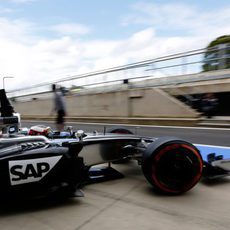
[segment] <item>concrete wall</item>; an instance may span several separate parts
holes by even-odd
[[[87,95],[79,95],[67,96],[66,99],[69,117],[170,117],[175,118],[179,117],[190,118],[194,118],[198,117],[198,113],[193,110],[165,92],[156,88],[146,88],[144,89],[136,89],[113,92],[91,94]],[[30,116],[49,116],[52,108],[52,99],[38,99],[34,101],[20,102],[15,102],[13,103],[15,110],[23,115]]]
[[[168,87],[166,86],[161,88],[165,91],[167,92],[171,95],[175,95],[196,94],[200,94],[212,92],[212,93],[229,92],[230,92],[230,79],[221,79],[223,80],[204,81],[197,82],[192,84],[190,83],[186,83],[172,86]]]
[[[163,90],[171,95],[178,96],[178,95],[195,94],[202,94],[211,92],[214,93],[226,92],[230,92],[230,69],[224,69],[226,70],[221,70],[206,72],[195,74],[180,76],[175,76],[171,78],[171,80],[168,78],[155,80],[155,85],[156,85]]]
[[[90,116],[88,117],[95,116],[121,116],[123,117],[128,116],[128,103],[127,92],[123,91],[116,91],[118,92],[105,93],[101,93],[85,95],[78,95],[66,98],[68,111],[68,115],[71,116]]]
[[[143,97],[139,98],[135,97],[131,97],[132,116],[136,117],[140,116],[147,117],[197,117],[198,114],[193,110],[173,97],[169,96],[168,94],[161,90],[156,88],[152,88],[152,89],[141,90]]]

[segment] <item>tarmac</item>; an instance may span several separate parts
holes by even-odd
[[[168,196],[156,194],[147,182],[142,174],[141,169],[136,163],[131,161],[128,165],[112,165],[126,176],[124,178],[106,182],[88,185],[82,189],[86,197],[80,198],[72,198],[67,200],[51,202],[46,200],[19,204],[12,204],[5,207],[1,205],[0,210],[0,225],[2,230],[16,230],[20,229],[27,230],[107,230],[115,230],[119,229],[126,230],[169,230],[225,230],[229,229],[230,223],[229,215],[230,211],[230,188],[229,186],[230,180],[226,178],[220,182],[207,184],[201,181],[195,188],[184,194],[179,196]]]
[[[195,187],[185,194],[177,196],[169,196],[156,194],[144,177],[140,166],[135,161],[131,161],[127,164],[112,164],[113,167],[126,176],[124,178],[100,183],[91,184],[82,188],[85,196],[81,198],[72,198],[64,200],[39,200],[27,202],[8,203],[0,205],[0,228],[4,230],[91,230],[115,230],[119,229],[126,230],[215,230],[229,230],[230,222],[229,214],[230,212],[230,178],[223,178],[219,180],[208,182],[201,181]],[[230,117],[214,117],[210,119],[205,119],[208,123],[208,127],[223,124],[226,128],[230,122]]]

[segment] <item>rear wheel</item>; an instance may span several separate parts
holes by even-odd
[[[107,133],[122,134],[133,134],[133,132],[128,129],[124,128],[125,127],[114,126],[116,127],[112,127],[107,130]],[[129,158],[125,157],[127,158],[125,158],[118,160],[112,162],[115,164],[123,164],[129,162]]]
[[[127,129],[123,127],[115,126],[117,127],[112,127],[108,129],[107,128],[107,133],[124,134],[133,134],[133,132],[128,129]]]
[[[145,176],[150,183],[159,191],[164,193],[173,194],[179,194],[187,191],[197,184],[200,179],[202,175],[203,162],[200,154],[196,147],[189,143],[181,140],[171,140],[161,143],[162,144],[153,143],[148,146],[143,160],[142,168]]]

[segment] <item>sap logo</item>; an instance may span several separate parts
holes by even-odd
[[[34,166],[35,165],[31,164],[26,165],[24,173],[22,170],[23,170],[23,166],[21,165],[15,165],[11,167],[10,171],[15,177],[12,178],[12,181],[17,181],[23,179],[25,180],[26,179],[29,177],[35,177],[33,178],[42,177],[42,174],[48,172],[50,168],[49,164],[45,162],[40,162],[42,163],[38,163]]]
[[[63,156],[54,156],[56,157],[36,158],[38,159],[25,160],[9,161],[9,169],[10,179],[11,185],[15,185],[27,183],[36,182],[41,180],[58,162],[61,158]]]

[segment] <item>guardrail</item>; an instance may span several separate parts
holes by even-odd
[[[121,66],[106,69],[72,76],[67,78],[63,78],[52,82],[46,82],[39,84],[10,91],[7,92],[9,97],[17,97],[29,95],[45,93],[46,92],[50,92],[51,88],[51,84],[59,84],[63,87],[76,91],[80,89],[90,89],[102,86],[115,86],[121,84],[125,84],[145,80],[172,76],[177,76],[198,73],[203,71],[216,70],[230,68],[230,44],[222,45],[224,44],[208,49],[199,49],[190,51],[143,61]]]

